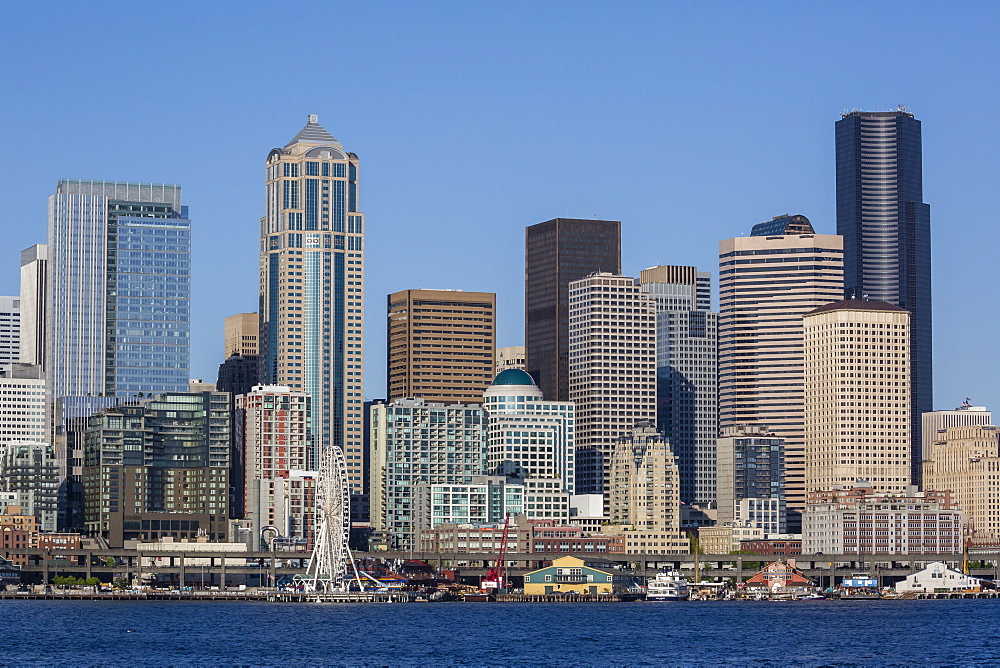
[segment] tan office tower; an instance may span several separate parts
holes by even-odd
[[[801,515],[805,505],[803,444],[804,440],[802,315],[822,305],[841,300],[843,296],[843,240],[839,235],[816,235],[807,217],[797,215],[778,217],[755,226],[750,236],[724,240],[720,244],[719,389],[719,428],[756,424],[767,425],[785,444],[785,489],[789,515],[789,531],[799,532]]]
[[[997,509],[1000,502],[1000,441],[997,427],[992,425],[967,425],[947,428],[938,434],[932,450],[933,459],[923,461],[923,483],[928,490],[951,490],[958,506],[963,512],[968,530],[968,539],[970,546],[989,546],[995,548],[1000,546],[1000,513]]]
[[[985,407],[971,405],[967,398],[963,405],[951,410],[941,410],[922,413],[921,447],[920,451],[924,461],[934,460],[933,449],[934,443],[941,439],[945,430],[954,427],[981,425],[989,425],[993,424],[991,412]]]
[[[247,356],[259,354],[259,317],[257,313],[241,313],[226,317],[224,321],[224,341],[225,349],[223,360],[233,355]]]
[[[393,293],[388,296],[387,333],[387,388],[389,401],[402,398],[422,398],[429,402],[449,404],[482,404],[483,393],[489,386],[494,376],[496,294],[492,293],[445,290],[415,289]]]
[[[832,490],[836,487],[850,487],[862,479],[878,493],[904,493],[910,484],[911,434],[909,414],[911,403],[910,360],[910,316],[906,310],[885,302],[846,300],[820,307],[803,316],[804,342],[805,418],[805,480],[807,492]]]
[[[596,273],[569,283],[569,399],[576,403],[577,494],[604,494],[607,507],[612,455],[617,439],[627,435],[639,424],[656,423],[656,315],[654,302],[634,278],[606,273]]]
[[[350,494],[363,494],[363,385],[364,219],[358,203],[359,159],[319,125],[316,115],[309,115],[307,124],[282,148],[271,149],[266,160],[265,216],[261,220],[260,295],[260,383],[280,385],[309,394],[316,459],[309,468],[315,471],[330,447],[341,447],[346,459]]]

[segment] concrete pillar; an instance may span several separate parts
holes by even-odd
[[[221,572],[220,589],[225,592],[226,586],[226,559],[224,555],[221,561]]]
[[[185,585],[186,572],[185,567],[185,554],[181,552],[179,559],[179,565],[180,569],[179,578],[179,588],[183,588]]]

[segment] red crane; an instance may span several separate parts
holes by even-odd
[[[499,592],[499,590],[506,588],[505,571],[505,565],[509,533],[509,524],[510,516],[508,512],[505,518],[504,528],[502,536],[500,551],[497,561],[494,566],[490,568],[481,580],[481,589],[484,591],[490,591]]]

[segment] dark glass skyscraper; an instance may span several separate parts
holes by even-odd
[[[620,221],[557,218],[526,228],[525,291],[525,327],[526,369],[535,379],[545,399],[552,401],[569,401],[568,335],[569,331],[569,283],[595,272],[604,272],[616,275],[621,274],[621,258]]]
[[[836,128],[837,230],[844,238],[845,288],[847,298],[884,301],[907,309],[911,315],[911,409],[912,473],[914,482],[919,484],[921,467],[921,413],[933,410],[932,379],[932,322],[930,232],[930,211],[922,196],[922,156],[921,123],[910,113],[902,109],[888,112],[851,112],[843,115]]]

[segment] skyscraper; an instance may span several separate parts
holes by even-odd
[[[804,315],[805,445],[805,485],[807,493],[851,487],[862,479],[878,493],[903,493],[911,483],[910,441],[909,314],[902,308],[880,301],[846,300],[822,306]]]
[[[21,324],[21,305],[20,298],[16,296],[0,296],[0,365],[6,365],[19,363],[21,346],[20,338]]]
[[[482,394],[494,376],[496,313],[494,293],[415,289],[393,293],[388,296],[387,323],[387,379],[388,399],[409,398],[423,398],[430,402],[478,404],[482,402]]]
[[[187,390],[189,373],[190,291],[190,256],[191,228],[178,185],[64,179],[58,182],[55,194],[49,197],[49,265],[46,356],[50,394],[55,399],[70,396],[125,396]]]
[[[576,403],[576,494],[604,494],[607,506],[612,455],[616,440],[628,434],[640,423],[653,424],[655,419],[656,391],[655,308],[648,294],[642,291],[634,278],[604,273],[597,273],[569,283],[569,399]]]
[[[716,502],[716,440],[718,433],[718,396],[717,336],[718,314],[711,311],[711,273],[697,271],[696,267],[674,266],[659,266],[640,271],[641,288],[653,298],[656,309],[657,398],[657,428],[664,434],[677,458],[680,475],[680,498],[684,503],[707,504]]]
[[[840,236],[815,234],[808,218],[800,215],[785,215],[754,226],[751,236],[725,240],[720,243],[719,390],[719,413],[720,429],[745,424],[767,424],[777,437],[785,439],[785,493],[790,514],[789,531],[798,531],[798,514],[804,507],[803,454],[804,424],[802,315],[824,304],[839,301],[843,292],[842,240]]]
[[[259,354],[259,315],[255,313],[241,313],[224,318],[224,358],[234,355],[246,356],[251,355],[255,356]]]
[[[908,310],[911,316],[912,407],[910,411],[912,438],[912,478],[918,484],[921,474],[921,414],[933,410],[930,209],[923,201],[921,123],[901,106],[898,111],[878,112],[854,111],[844,114],[836,124],[836,163],[837,231],[844,239],[845,295],[846,299],[869,299],[887,302]]]
[[[46,244],[37,244],[21,252],[20,284],[21,316],[21,338],[20,363],[37,365],[45,369],[45,350],[46,314],[45,316],[48,270],[48,248]]]
[[[546,399],[553,401],[569,401],[569,287],[569,283],[595,272],[621,273],[620,221],[568,219],[557,218],[526,228],[525,293],[525,327],[526,369],[536,380]]]
[[[358,211],[358,156],[349,152],[310,115],[306,126],[282,148],[271,149],[266,161],[266,215],[261,219],[260,300],[261,382],[305,392],[311,397],[312,434],[316,441],[316,457],[322,457],[328,447],[342,448],[348,468],[348,483],[352,494],[362,493],[362,456],[364,256],[363,247],[364,214]]]

